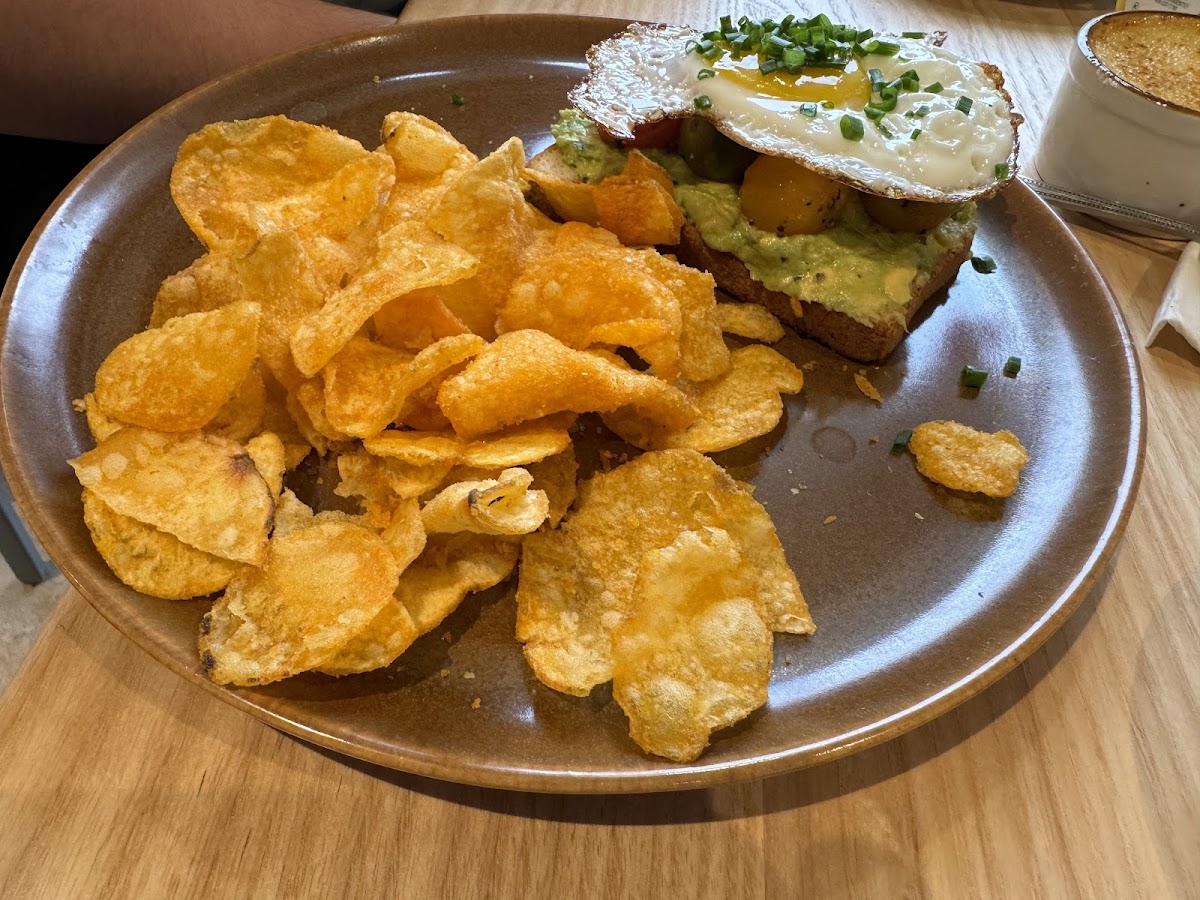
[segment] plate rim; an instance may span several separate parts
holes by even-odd
[[[1112,507],[1092,550],[1069,583],[1027,629],[968,674],[902,710],[869,725],[816,743],[712,764],[666,764],[660,769],[577,773],[523,768],[515,761],[500,767],[447,763],[421,753],[383,752],[316,728],[252,702],[253,692],[217,685],[201,673],[198,662],[188,667],[154,642],[139,640],[131,623],[101,597],[93,597],[74,572],[61,568],[68,581],[106,621],[167,669],[270,726],[315,745],[392,770],[478,787],[541,793],[604,794],[687,790],[767,777],[817,765],[881,744],[929,722],[985,690],[1018,666],[1059,629],[1085,598],[1116,550],[1129,520],[1143,472],[1146,450],[1145,385],[1138,356],[1123,313],[1094,261],[1058,214],[1024,184],[1009,187],[1051,219],[1075,251],[1087,279],[1095,283],[1117,328],[1130,386],[1129,444]],[[142,133],[205,94],[296,57],[335,53],[353,53],[355,47],[414,31],[450,29],[485,19],[590,27],[619,29],[629,18],[535,13],[431,19],[345,36],[284,53],[210,81],[173,100],[125,132],[101,152],[67,185],[38,221],[9,271],[0,300],[0,347],[6,346],[11,306],[30,255],[60,208],[99,167]],[[52,559],[69,556],[54,538],[51,519],[35,501],[9,427],[6,384],[0,377],[0,413],[4,424],[0,460],[18,509]]]

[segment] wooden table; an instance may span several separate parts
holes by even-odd
[[[1200,435],[1200,355],[1172,334],[1140,355],[1148,400],[1149,438],[1144,479],[1122,546],[1074,617],[1029,660],[986,692],[925,727],[867,752],[789,776],[688,794],[596,798],[520,795],[432,782],[336,757],[280,734],[173,676],[106,624],[77,594],[67,593],[0,706],[0,897],[251,896],[549,896],[934,897],[1200,897]],[[1002,64],[1028,119],[1022,142],[1030,158],[1074,30],[1102,7],[967,0],[895,4],[833,2],[833,17],[897,28],[942,27],[952,32],[954,48]],[[1080,219],[1071,225],[1103,271],[1140,346],[1181,246],[1109,234]],[[495,11],[598,12],[600,3],[411,0],[403,19]],[[708,23],[730,8],[696,0],[605,3],[611,15]],[[790,8],[773,2],[758,8],[781,18]]]

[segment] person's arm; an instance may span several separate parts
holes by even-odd
[[[384,27],[394,21],[391,17],[312,0],[65,0],[0,0],[0,133],[90,142],[108,142],[162,104],[217,76],[286,51],[338,36]]]

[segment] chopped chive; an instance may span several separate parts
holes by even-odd
[[[806,61],[806,55],[804,51],[795,47],[790,47],[783,51],[782,59],[785,65],[790,69],[794,67],[798,68],[803,66]]]
[[[821,101],[821,107],[827,109],[831,109],[835,108],[835,104],[831,101],[827,100],[823,100],[825,101]]]
[[[997,263],[989,256],[974,257],[974,255],[971,259],[971,263],[975,271],[984,274],[989,274],[997,271]]]
[[[866,51],[862,44],[855,42],[852,47],[852,51],[855,56],[860,58],[866,55]]]
[[[873,52],[878,55],[889,56],[893,56],[898,53],[900,49],[900,45],[893,42],[885,41],[875,41],[876,46]]]
[[[856,37],[857,42],[861,43],[870,39],[873,37],[873,31],[869,29],[857,32]]]
[[[929,105],[921,105],[905,113],[906,117],[913,118],[919,118],[923,117],[929,113],[930,109]]]
[[[910,138],[915,140],[922,132],[920,128],[913,130],[910,135]]]
[[[873,68],[868,71],[868,76],[872,92],[877,93],[881,90],[884,84],[883,76],[881,70],[877,68]]]
[[[720,19],[720,30],[725,33],[731,32],[733,29],[733,23],[730,15],[723,15]]]
[[[877,128],[886,138],[894,138],[894,133],[878,119],[875,123]]]
[[[922,39],[926,36],[926,33],[921,31],[905,31],[900,35],[905,38]]]
[[[710,109],[712,105],[711,99],[706,95],[701,95],[694,98],[694,105],[697,109],[704,110]]]
[[[912,429],[905,429],[897,433],[892,443],[891,452],[896,453],[902,453],[906,451],[912,436]]]
[[[840,120],[840,129],[844,138],[848,140],[859,141],[863,139],[865,132],[864,126],[861,120],[854,116],[846,114]]]
[[[1008,178],[1010,174],[1010,165],[1006,162],[996,164],[995,169],[995,175],[998,180],[1003,180]]]
[[[818,107],[815,102],[806,102],[800,104],[797,110],[800,115],[810,118],[814,118],[817,114]]]
[[[1015,378],[1021,369],[1021,357],[1010,356],[1004,365],[1003,371],[1006,376]]]
[[[715,77],[716,73],[713,69],[703,68],[698,71],[697,79],[702,80]]]
[[[460,106],[464,105],[465,101],[464,97],[456,93],[451,95],[451,101],[453,105]]]
[[[969,115],[973,102],[971,98],[966,96],[962,96],[958,100],[955,107],[958,110]]]
[[[961,382],[964,387],[979,389],[986,383],[989,372],[968,365],[963,368],[961,375]]]
[[[931,93],[941,93],[944,89],[943,85],[939,82],[934,82],[925,88],[925,91]]]
[[[883,117],[885,111],[873,104],[868,104],[863,111],[867,118],[873,121],[877,121]]]

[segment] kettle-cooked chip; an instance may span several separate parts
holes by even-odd
[[[92,490],[113,510],[173,535],[188,545],[226,559],[260,565],[266,554],[267,536],[275,506],[272,493],[243,447],[230,441],[203,433],[164,434],[131,426],[118,431],[94,449],[70,461],[82,486]]]
[[[92,393],[87,393],[81,401],[75,401],[75,408],[84,412],[89,430],[94,440],[97,444],[122,428],[123,424],[110,418],[101,410]]]
[[[273,231],[294,230],[304,239],[314,235],[344,236],[376,209],[394,182],[394,164],[386,152],[368,152],[360,143],[329,128],[276,116],[207,125],[184,140],[171,173],[170,192],[185,221],[209,249],[249,250],[259,238]]]
[[[772,661],[772,636],[748,597],[754,590],[747,563],[728,534],[720,529],[684,530],[669,546],[644,553],[638,569],[633,610],[613,634],[613,696],[629,717],[631,736],[645,751],[681,762],[694,761],[707,745],[712,732],[741,720],[766,702]]]
[[[287,450],[279,436],[271,432],[264,432],[250,439],[246,444],[246,451],[270,489],[273,496],[277,497],[283,492],[283,480],[287,467]]]
[[[335,489],[335,495],[345,497],[361,497],[372,502],[389,503],[396,499],[410,499],[419,497],[437,488],[452,468],[449,464],[422,466],[410,465],[401,461],[376,457],[362,449],[342,454],[337,459],[340,482]]]
[[[523,468],[510,468],[501,472],[497,479],[458,482],[443,489],[421,509],[421,518],[426,534],[466,532],[491,535],[522,535],[534,531],[545,521],[549,511],[549,501],[544,491],[530,489],[534,477]]]
[[[523,146],[518,138],[512,138],[456,179],[440,200],[428,218],[428,224],[448,240],[463,248],[479,260],[480,268],[473,276],[450,285],[439,292],[441,300],[471,331],[487,339],[494,337],[496,315],[522,265],[542,251],[559,227],[525,201],[521,176],[525,163]]]
[[[122,342],[109,354],[96,373],[94,397],[106,415],[121,422],[162,431],[189,431],[205,426],[230,399],[246,377],[257,354],[259,305],[240,301],[220,309],[171,319],[160,328],[146,330]]]
[[[469,439],[523,422],[561,412],[609,411],[631,405],[649,420],[662,423],[666,428],[682,429],[696,420],[695,408],[678,389],[656,377],[632,371],[592,353],[570,349],[552,337],[539,331],[525,330],[502,334],[482,351],[463,372],[445,381],[438,393],[438,403],[460,436]]]
[[[365,347],[357,340],[346,346],[355,348],[353,357],[334,357],[332,378],[326,371],[326,408],[332,424],[355,437],[369,438],[378,434],[391,423],[401,418],[408,400],[429,385],[440,382],[450,372],[485,348],[487,342],[472,333],[445,337],[420,351],[416,356],[401,364],[404,352],[369,343],[369,354],[362,353]]]
[[[785,329],[778,319],[762,306],[752,303],[723,302],[716,304],[715,317],[722,332],[734,334],[742,337],[767,343],[775,343],[784,337]]]
[[[537,188],[531,188],[531,198],[541,206],[534,193],[540,192],[556,215],[565,222],[582,222],[593,226],[598,225],[598,216],[595,200],[596,185],[587,182],[559,177],[553,174],[525,167],[522,177]]]
[[[549,503],[549,508],[546,523],[550,529],[556,527],[574,502],[577,494],[577,482],[578,464],[573,445],[568,444],[564,451],[527,466],[528,470],[533,477],[533,488],[546,492]]]
[[[570,446],[570,419],[559,415],[523,423],[477,441],[465,441],[453,433],[389,430],[363,442],[365,448],[374,455],[397,459],[412,465],[429,465],[440,464],[463,465],[481,469],[499,469],[526,465],[562,452]]]
[[[952,489],[980,493],[999,498],[1010,496],[1018,486],[1020,474],[1029,460],[1029,455],[1017,437],[1009,431],[1000,431],[993,434],[981,432],[955,421],[931,421],[915,427],[908,445],[919,471],[928,478]]]
[[[618,435],[641,449],[660,449],[683,448],[704,452],[715,452],[735,447],[776,427],[783,416],[781,393],[797,393],[803,388],[803,372],[771,347],[752,345],[734,351],[731,356],[731,368],[725,373],[707,382],[677,384],[699,411],[699,417],[693,425],[680,431],[669,431],[646,421],[628,409],[605,414],[602,420]]]
[[[667,172],[636,149],[628,154],[625,167],[620,175],[605,178],[595,187],[594,202],[599,226],[615,234],[624,245],[677,245],[685,218],[674,197],[674,185]]]
[[[395,167],[396,181],[384,209],[383,224],[384,229],[404,219],[424,220],[453,181],[477,162],[477,158],[442,126],[426,117],[398,110],[387,115],[382,124],[383,149],[391,156]]]
[[[388,666],[410,646],[420,634],[410,613],[397,597],[392,596],[366,627],[338,650],[334,656],[319,667],[319,671],[327,675],[340,676],[371,671]]]
[[[411,292],[384,305],[372,319],[379,341],[386,346],[403,350],[420,350],[446,337],[470,333],[465,324],[455,316],[441,300],[437,288],[427,288]]]
[[[657,375],[671,382],[680,375],[680,337],[682,326],[680,304],[670,289],[658,279],[643,258],[654,251],[629,249],[620,245],[608,232],[579,223],[567,223],[558,231],[553,249],[525,267],[515,280],[499,312],[496,329],[501,332],[534,329],[551,335],[567,346],[579,350],[602,344],[625,345],[637,351],[654,369]]]
[[[468,593],[485,590],[499,584],[511,575],[520,554],[520,544],[500,538],[469,533],[430,536],[423,553],[401,575],[395,595],[411,614],[419,633],[424,634],[434,629],[459,606]]]
[[[573,511],[555,531],[532,534],[525,539],[518,593],[517,638],[525,644],[525,655],[539,680],[557,690],[581,696],[612,677],[612,633],[632,609],[638,564],[645,553],[671,544],[682,531],[710,527],[728,531],[754,580],[749,598],[770,630],[806,634],[815,628],[767,511],[711,459],[689,449],[649,452],[617,468],[583,482]]]
[[[424,224],[404,220],[381,234],[371,258],[345,287],[331,295],[323,306],[300,323],[292,333],[291,344],[294,361],[304,375],[316,375],[372,316],[390,302],[414,290],[450,284],[471,276],[478,270],[479,261],[466,251],[444,239]]]
[[[188,599],[207,595],[223,589],[242,565],[189,546],[173,536],[111,509],[93,491],[83,490],[84,519],[96,547],[112,571],[125,584],[144,594],[164,599]]]
[[[252,366],[234,393],[202,429],[207,432],[243,444],[261,431],[264,423],[267,402],[265,385],[257,369]]]
[[[258,685],[268,683],[322,666],[357,634],[363,631],[386,605],[396,587],[399,574],[390,551],[378,536],[359,526],[342,522],[325,522],[272,540],[263,569],[246,568],[237,574],[202,622],[199,646],[204,671],[218,684]]]

